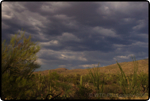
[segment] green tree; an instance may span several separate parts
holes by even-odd
[[[11,97],[15,99],[17,99],[21,97],[26,97],[24,96],[25,91],[29,90],[34,84],[31,79],[32,77],[32,73],[33,73],[35,69],[40,68],[40,65],[36,63],[35,62],[37,58],[36,53],[40,50],[40,46],[36,45],[37,44],[30,41],[31,37],[31,34],[28,39],[24,36],[24,32],[20,37],[18,37],[18,33],[11,37],[10,43],[11,44],[7,45],[5,43],[6,40],[3,41],[2,46],[2,64],[1,68],[2,80],[2,94],[3,98],[7,97]],[[23,43],[19,42],[22,41],[23,41]]]

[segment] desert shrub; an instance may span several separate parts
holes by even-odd
[[[13,36],[11,40],[9,45],[5,45],[5,40],[3,41],[2,48],[2,67],[1,71],[2,77],[2,99],[6,98],[19,99],[24,99],[31,94],[31,90],[30,89],[35,86],[35,82],[31,81],[33,77],[31,76],[34,70],[40,67],[40,65],[35,63],[34,61],[36,60],[36,53],[40,50],[40,46],[36,46],[36,44],[32,42],[30,42],[31,36],[27,39],[24,36],[24,34],[20,36],[22,37],[17,38],[17,35]],[[19,43],[20,40],[23,39],[23,43]]]
[[[140,86],[144,89],[141,91],[146,92],[147,92],[149,88],[148,81],[149,77],[148,79],[148,74],[141,72],[138,76],[140,84],[142,85]]]
[[[75,77],[76,80],[80,80],[80,76],[82,76],[80,74],[76,74]]]
[[[65,83],[66,82],[68,82],[76,84],[75,82],[76,82],[80,81],[76,79],[78,78],[74,75],[72,74],[68,75],[64,78]]]
[[[20,76],[15,77],[11,76],[7,73],[3,74],[3,79],[2,77],[3,81],[2,86],[3,87],[2,92],[2,97],[4,98],[11,97],[13,99],[26,99],[27,95],[29,97],[32,91],[30,90],[35,86],[35,82],[31,80],[33,79],[31,78],[29,79],[23,78]],[[4,83],[4,79],[8,81],[6,81]],[[9,87],[8,85],[9,83]]]
[[[62,82],[61,83],[57,83],[57,85],[56,86],[60,89],[62,89],[64,93],[61,97],[63,97],[60,99],[64,98],[65,99],[70,97],[70,94],[72,86],[69,84]]]
[[[78,91],[77,89],[74,95],[74,98],[77,99],[88,99],[89,98],[89,94],[93,91],[89,88],[87,88],[83,86],[79,85],[76,87],[78,87]]]
[[[57,80],[61,79],[60,78],[60,76],[57,72],[53,72],[51,73],[52,79]]]
[[[72,82],[72,78],[74,78],[74,76],[72,75],[68,75],[64,76],[61,76],[60,79],[61,81],[66,82]]]
[[[79,79],[78,81],[75,77],[73,80],[72,78],[72,83],[75,85],[79,85],[80,84]]]
[[[92,79],[91,81],[90,79],[88,74],[84,75],[83,78],[84,82],[90,82],[90,80],[92,83]]]
[[[62,82],[66,82],[67,80],[65,76],[61,74],[60,73],[59,81]]]

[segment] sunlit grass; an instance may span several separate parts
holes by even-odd
[[[119,64],[117,61],[117,63],[119,68],[121,72],[121,76],[118,77],[120,77],[118,81],[121,87],[124,94],[130,94],[134,95],[138,93],[139,91],[140,93],[140,90],[141,82],[138,82],[138,76],[137,74],[138,68],[138,63],[134,57],[135,60],[133,60],[134,65],[134,68],[133,75],[130,76],[130,78],[126,76],[123,70]],[[144,79],[143,78],[142,75],[140,76],[139,77],[140,78]],[[133,57],[131,58],[133,59]]]
[[[126,75],[123,70],[123,69],[118,62],[117,62],[120,72],[119,72],[115,74],[110,74],[100,73],[99,65],[99,63],[97,67],[90,68],[88,74],[84,75],[75,74],[71,75],[65,75],[59,74],[56,72],[50,72],[50,70],[48,75],[46,75],[34,74],[32,80],[31,80],[35,85],[32,89],[25,92],[24,91],[25,94],[23,98],[30,99],[39,99],[43,100],[47,98],[48,99],[96,99],[101,99],[105,98],[114,99],[118,99],[122,97],[113,97],[109,96],[105,97],[97,96],[95,95],[99,93],[103,93],[108,94],[106,93],[115,94],[130,94],[135,95],[139,93],[140,93],[144,94],[148,92],[149,87],[148,82],[148,75],[143,72],[138,73],[138,64],[135,59],[134,61],[133,59],[134,67],[133,74],[130,75]],[[9,96],[5,99],[9,100],[14,98],[12,96]],[[90,97],[89,94],[96,94],[92,96],[94,97]],[[125,99],[129,99],[132,97],[129,97]],[[50,94],[48,97],[46,96],[49,94]],[[21,97],[17,97],[20,99],[21,99]],[[95,91],[96,89],[96,93]]]
[[[103,82],[100,81],[100,77],[99,68],[99,63],[97,67],[98,68],[95,68],[89,69],[89,74],[90,80],[91,78],[93,82],[92,82],[97,89],[97,93],[103,93],[104,83],[103,84],[104,80],[104,79],[103,77]]]

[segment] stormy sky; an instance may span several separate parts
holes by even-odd
[[[135,56],[137,61],[138,60],[144,59],[148,58],[148,11],[148,2],[2,2],[1,6],[2,10],[1,12],[2,16],[1,23],[2,27],[2,41],[4,40],[9,41],[11,37],[18,32],[21,32],[22,28],[25,30],[25,35],[27,36],[32,35],[31,41],[36,42],[41,46],[41,50],[37,54],[38,58],[36,62],[37,62],[42,66],[35,71],[40,71],[59,68],[63,67],[68,69],[89,68],[96,66],[100,63],[100,67],[115,64],[117,59],[118,62],[123,62],[132,61],[131,56]]]

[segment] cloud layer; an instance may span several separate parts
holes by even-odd
[[[32,35],[32,41],[38,41],[42,48],[37,55],[39,59],[35,62],[41,63],[41,67],[39,70],[55,69],[56,68],[64,67],[68,69],[83,68],[91,67],[94,64],[98,64],[100,61],[100,66],[104,66],[116,63],[115,59],[120,62],[127,61],[131,61],[131,56],[136,56],[136,60],[148,58],[148,2],[2,2],[2,40],[10,40],[11,36],[18,32],[23,28],[26,32],[26,36]]]

